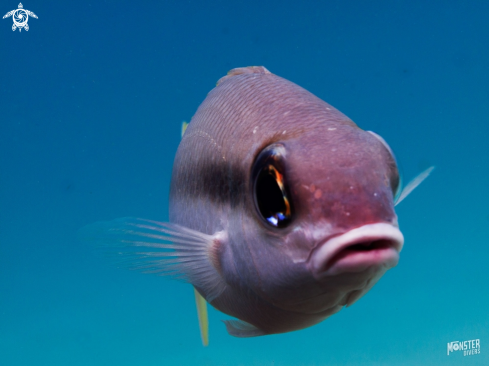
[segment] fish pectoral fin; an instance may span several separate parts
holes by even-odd
[[[188,122],[184,121],[182,122],[181,131],[181,137],[183,138],[185,132],[189,124]]]
[[[194,291],[198,316],[200,332],[203,345],[207,347],[209,342],[208,335],[208,320],[207,305],[206,301],[194,287]]]
[[[112,221],[95,223],[82,228],[79,232],[79,239],[93,245],[117,260],[118,265],[133,270],[160,275],[165,275],[191,283],[205,294],[207,301],[211,301],[222,293],[227,285],[214,264],[217,260],[216,248],[225,241],[226,233],[220,232],[209,235],[175,224],[155,221],[138,218],[120,218]]]
[[[434,169],[436,167],[432,166],[421,173],[413,179],[403,188],[396,201],[395,200],[395,205],[397,205],[403,200],[418,186],[427,178]]]
[[[250,337],[254,337],[259,336],[266,335],[266,333],[260,329],[246,322],[240,320],[236,320],[223,320],[224,323],[229,334],[235,337],[243,338]]]

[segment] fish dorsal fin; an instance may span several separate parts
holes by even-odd
[[[228,79],[237,75],[250,74],[256,74],[269,75],[272,73],[264,67],[262,66],[250,66],[246,67],[243,67],[235,68],[229,71],[228,72],[226,76],[220,78],[215,86],[219,86],[223,81]]]
[[[215,259],[214,251],[215,245],[225,240],[224,232],[209,235],[175,224],[136,218],[122,218],[107,222],[97,222],[80,229],[79,238],[83,241],[91,243],[108,255],[116,259],[118,266],[153,274],[167,276],[190,283],[199,288],[209,301],[220,295],[225,289],[227,285],[214,265]]]
[[[418,186],[427,178],[434,169],[436,167],[432,166],[427,169],[421,173],[409,182],[402,190],[395,202],[395,205],[397,205],[403,200]]]
[[[207,305],[206,301],[194,287],[194,293],[195,297],[198,316],[200,332],[203,345],[207,347],[209,342],[208,331],[208,320]]]
[[[266,333],[260,329],[244,321],[238,320],[232,319],[234,320],[223,320],[224,323],[229,334],[235,337],[243,338],[259,336],[266,335]]]

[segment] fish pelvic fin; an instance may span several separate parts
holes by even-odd
[[[206,301],[194,287],[194,291],[196,303],[200,332],[203,346],[208,346],[209,342],[209,338],[208,333],[209,329],[208,320],[207,305]]]
[[[118,266],[147,273],[170,277],[190,283],[197,287],[209,302],[220,295],[225,289],[227,285],[220,273],[216,268],[217,258],[216,249],[226,236],[226,232],[219,232],[213,235],[208,235],[176,224],[129,217],[106,222],[97,222],[82,228],[79,232],[79,239],[84,242],[88,242],[109,256],[115,259]]]
[[[260,336],[268,334],[256,327],[244,321],[238,320],[232,319],[234,320],[223,320],[224,323],[228,332],[232,336],[242,338],[253,337]]]
[[[426,179],[435,168],[434,166],[431,166],[413,179],[404,187],[399,195],[396,200],[395,203],[396,206],[403,200],[418,186]]]

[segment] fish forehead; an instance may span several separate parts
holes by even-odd
[[[238,73],[231,71],[231,76],[224,77],[215,88],[211,91],[198,109],[189,126],[189,137],[198,130],[203,131],[212,136],[213,142],[218,145],[224,158],[231,160],[235,158],[239,161],[250,154],[253,156],[257,150],[278,139],[286,139],[324,128],[339,128],[344,125],[352,127],[357,127],[350,119],[336,109],[303,88],[285,79],[270,73],[263,68],[253,68],[253,73],[246,68],[246,73]]]
[[[263,148],[273,142],[293,139],[324,128],[339,129],[346,126],[350,128],[358,128],[350,119],[328,104],[294,83],[270,73],[265,68],[232,69],[227,77],[222,78],[201,104],[189,124],[178,149],[173,170],[171,195],[204,196],[221,203],[231,201],[235,203],[243,199],[253,160]],[[201,184],[190,184],[191,179]]]

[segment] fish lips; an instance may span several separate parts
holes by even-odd
[[[333,276],[345,273],[356,273],[364,271],[372,267],[384,268],[384,270],[394,267],[398,262],[399,258],[399,254],[403,246],[404,238],[400,231],[396,226],[385,223],[376,223],[362,226],[351,230],[338,236],[333,237],[316,247],[312,253],[308,262],[313,274],[318,280],[328,276]]]

